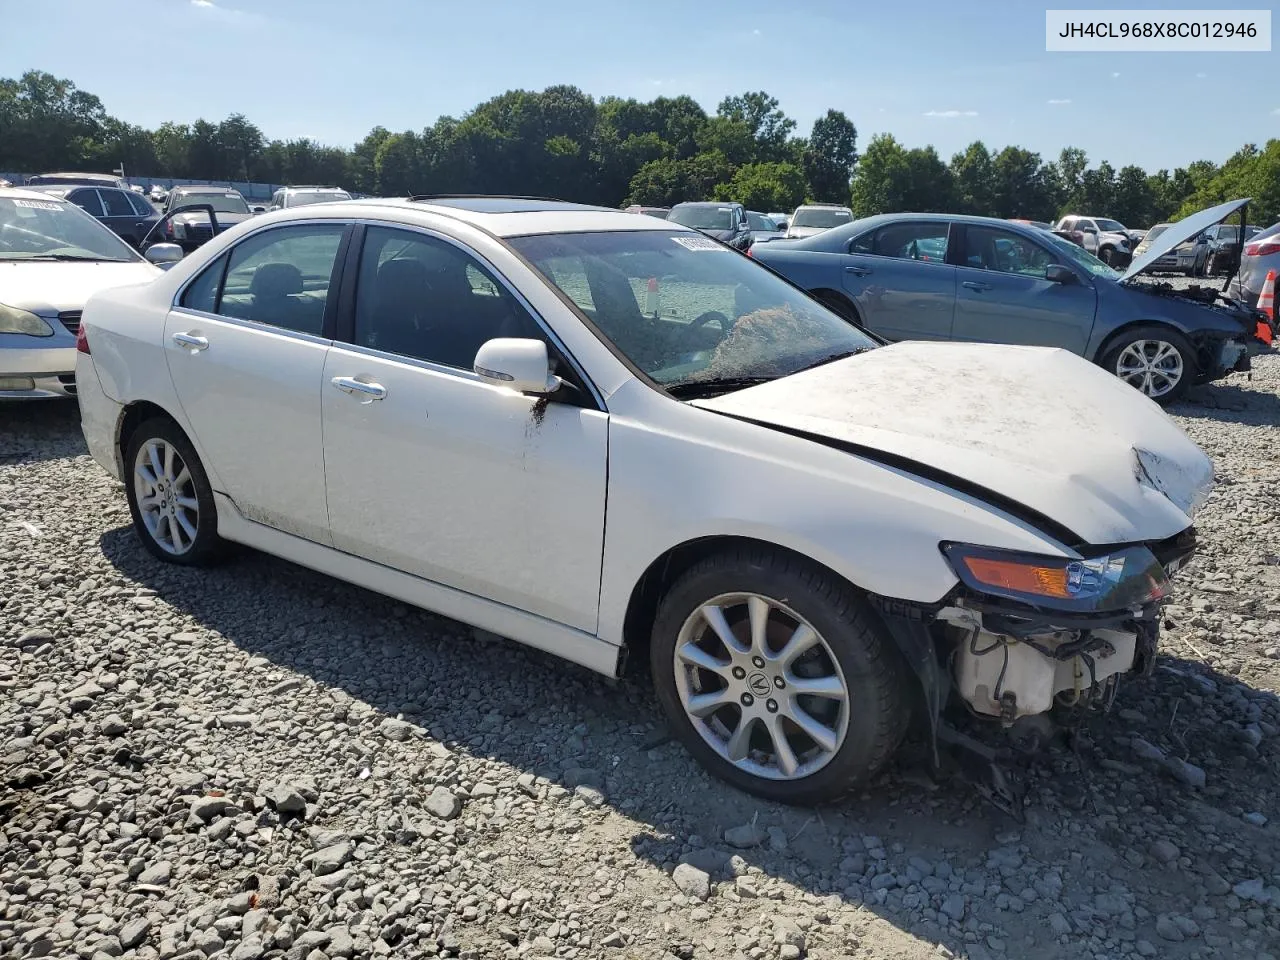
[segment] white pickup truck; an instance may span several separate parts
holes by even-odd
[[[1079,231],[1083,236],[1083,248],[1113,267],[1126,265],[1131,259],[1135,243],[1131,232],[1117,221],[1105,218],[1076,215],[1071,215],[1062,218],[1055,226],[1055,230]]]

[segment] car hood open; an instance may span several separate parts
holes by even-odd
[[[1129,281],[1147,269],[1159,259],[1208,228],[1220,222],[1250,202],[1249,197],[1226,202],[1198,212],[1171,225],[1159,234],[1143,254],[1135,258],[1120,278],[1119,283]]]
[[[1068,545],[1098,545],[1163,540],[1184,530],[1212,487],[1213,463],[1155,403],[1096,366],[1062,349],[1003,345],[903,342],[718,397],[693,401],[699,407],[793,433],[931,480],[1004,509]]]

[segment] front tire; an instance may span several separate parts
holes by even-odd
[[[128,473],[125,479],[126,494],[135,529],[144,547],[159,560],[180,565],[205,566],[222,557],[225,545],[217,533],[217,517],[212,488],[197,454],[186,435],[173,421],[163,418],[153,418],[139,425],[128,439],[125,452],[125,463]]]
[[[906,672],[890,640],[883,635],[862,598],[849,584],[827,571],[766,547],[743,547],[709,557],[693,567],[674,584],[660,603],[650,647],[651,667],[659,699],[673,733],[712,773],[748,793],[783,803],[810,804],[835,800],[880,769],[900,744],[909,718]]]
[[[1195,351],[1185,337],[1171,329],[1159,327],[1139,327],[1125,333],[1108,348],[1102,359],[1102,367],[1162,405],[1180,399],[1197,376],[1196,357]]]

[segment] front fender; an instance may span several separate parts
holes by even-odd
[[[939,549],[940,540],[955,540],[1061,556],[1068,551],[1047,534],[976,499],[894,468],[778,431],[667,400],[650,403],[643,417],[611,416],[608,507],[601,584],[600,637],[621,644],[628,604],[634,589],[652,563],[672,548],[691,541],[719,537],[743,537],[775,544],[827,566],[861,589],[885,596],[928,603],[941,599],[957,581]],[[649,390],[635,382],[625,390]]]

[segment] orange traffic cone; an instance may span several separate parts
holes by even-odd
[[[658,314],[660,301],[659,298],[659,285],[656,277],[650,277],[647,284],[645,313],[650,316],[656,317]]]
[[[1273,332],[1272,327],[1275,320],[1275,300],[1276,270],[1268,270],[1257,304],[1257,309],[1267,317],[1267,321],[1258,321],[1256,331],[1256,338],[1270,345],[1273,339]]]

